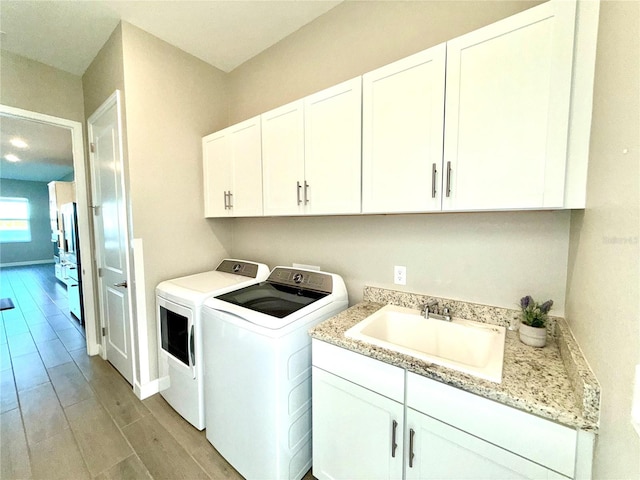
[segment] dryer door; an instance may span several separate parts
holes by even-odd
[[[196,378],[195,363],[196,363],[194,313],[192,309],[182,306],[158,296],[157,301],[157,316],[159,324],[160,340],[160,356],[166,358],[171,367],[192,378]]]

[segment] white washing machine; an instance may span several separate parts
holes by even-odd
[[[347,292],[342,278],[335,274],[276,266],[265,282],[208,299],[203,308],[203,327],[205,350],[205,397],[206,437],[224,458],[246,479],[301,479],[311,466],[311,348],[308,329],[348,307]]]
[[[266,265],[242,260],[224,259],[215,270],[165,281],[160,283],[156,289],[156,308],[158,323],[160,393],[177,412],[199,430],[205,428],[203,374],[203,349],[201,319],[202,305],[207,298],[262,281],[268,277],[270,271]]]

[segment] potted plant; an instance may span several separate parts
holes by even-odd
[[[548,318],[548,314],[553,304],[553,300],[549,300],[539,305],[531,296],[527,295],[520,300],[520,304],[522,312],[521,324],[519,330],[520,340],[527,345],[538,347],[544,347],[546,343],[546,334],[547,336],[546,323]]]

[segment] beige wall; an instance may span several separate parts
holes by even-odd
[[[634,365],[640,364],[640,311],[639,307],[640,259],[640,187],[640,1],[606,1],[601,6],[594,95],[594,104],[586,210],[573,212],[571,221],[570,263],[568,275],[567,318],[585,355],[599,380],[602,390],[601,430],[595,458],[595,478],[618,479],[640,478],[640,440],[630,422]]]
[[[84,106],[87,118],[93,114],[116,89],[119,89],[124,97],[123,49],[122,46],[122,28],[119,24],[89,66],[82,77],[84,96]]]
[[[555,312],[561,315],[565,291],[569,222],[569,212],[494,213],[282,218],[236,219],[232,252],[235,257],[257,259],[271,266],[295,263],[311,264],[342,275],[347,286],[351,305],[361,301],[363,288],[367,284],[516,309],[519,298],[528,293],[537,298],[552,298],[556,301]],[[393,265],[407,266],[407,284],[404,288],[393,284]]]
[[[525,9],[539,2],[535,1],[434,1],[346,1],[261,54],[242,65],[230,73],[230,124],[235,123],[374,69]]]
[[[206,222],[204,218],[201,137],[224,127],[227,121],[225,74],[190,55],[129,24],[122,23],[122,36],[128,146],[130,198],[132,211],[133,237],[142,239],[144,252],[144,267],[151,378],[157,378],[157,350],[154,288],[160,281],[213,268],[220,259],[228,255],[231,237],[230,221]]]
[[[112,33],[83,75],[82,80],[84,99],[84,108],[86,117],[83,122],[86,129],[88,119],[117,89],[121,91],[122,98],[124,99],[124,80],[122,64],[123,55],[122,48],[122,34],[121,29],[119,25]],[[126,111],[123,104],[123,116],[122,120],[123,130],[122,140],[124,146],[123,159],[126,169],[128,154],[127,156]],[[100,322],[99,305],[84,305],[85,309],[94,308],[96,321]],[[102,343],[102,337],[100,333],[100,325],[96,325],[96,343]],[[87,179],[87,189],[91,197],[91,180]],[[91,169],[87,166],[87,177],[91,177]],[[96,301],[100,298],[96,290],[94,297]],[[93,234],[90,242],[94,245]],[[91,219],[91,228],[93,229],[93,219]],[[94,282],[95,288],[98,288],[98,283]],[[85,138],[87,134],[85,129]]]
[[[9,52],[2,49],[0,53],[0,103],[5,105],[76,121],[83,122],[84,118],[82,82],[80,77]]]
[[[315,264],[343,275],[348,286],[351,304],[360,301],[365,283],[514,308],[520,297],[528,293],[541,298],[553,298],[556,303],[555,314],[563,314],[568,250],[569,216],[567,212],[529,212],[523,213],[450,214],[344,217],[236,219],[232,255],[261,260],[271,265],[295,262]],[[230,120],[236,122],[457,36],[531,6],[524,2],[372,2],[345,2],[231,73]],[[395,287],[392,282],[393,265],[406,265],[408,278],[406,287]]]
[[[360,300],[364,283],[390,286],[394,263],[408,266],[408,290],[512,307],[523,292],[556,300],[555,314],[563,314],[566,294],[566,315],[603,388],[601,430],[596,447],[594,478],[623,479],[640,478],[640,441],[630,422],[633,367],[640,362],[639,263],[639,86],[640,33],[638,29],[640,1],[603,1],[600,24],[587,210],[572,212],[540,212],[352,217],[236,219],[232,255],[259,259],[271,265],[298,262],[316,264],[344,275],[352,303]],[[523,3],[479,2],[345,2],[231,73],[229,122],[234,123],[435,44],[525,7]]]

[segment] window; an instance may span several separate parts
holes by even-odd
[[[23,242],[31,242],[30,219],[29,212],[30,214],[29,202],[27,198],[0,197],[0,243]]]

